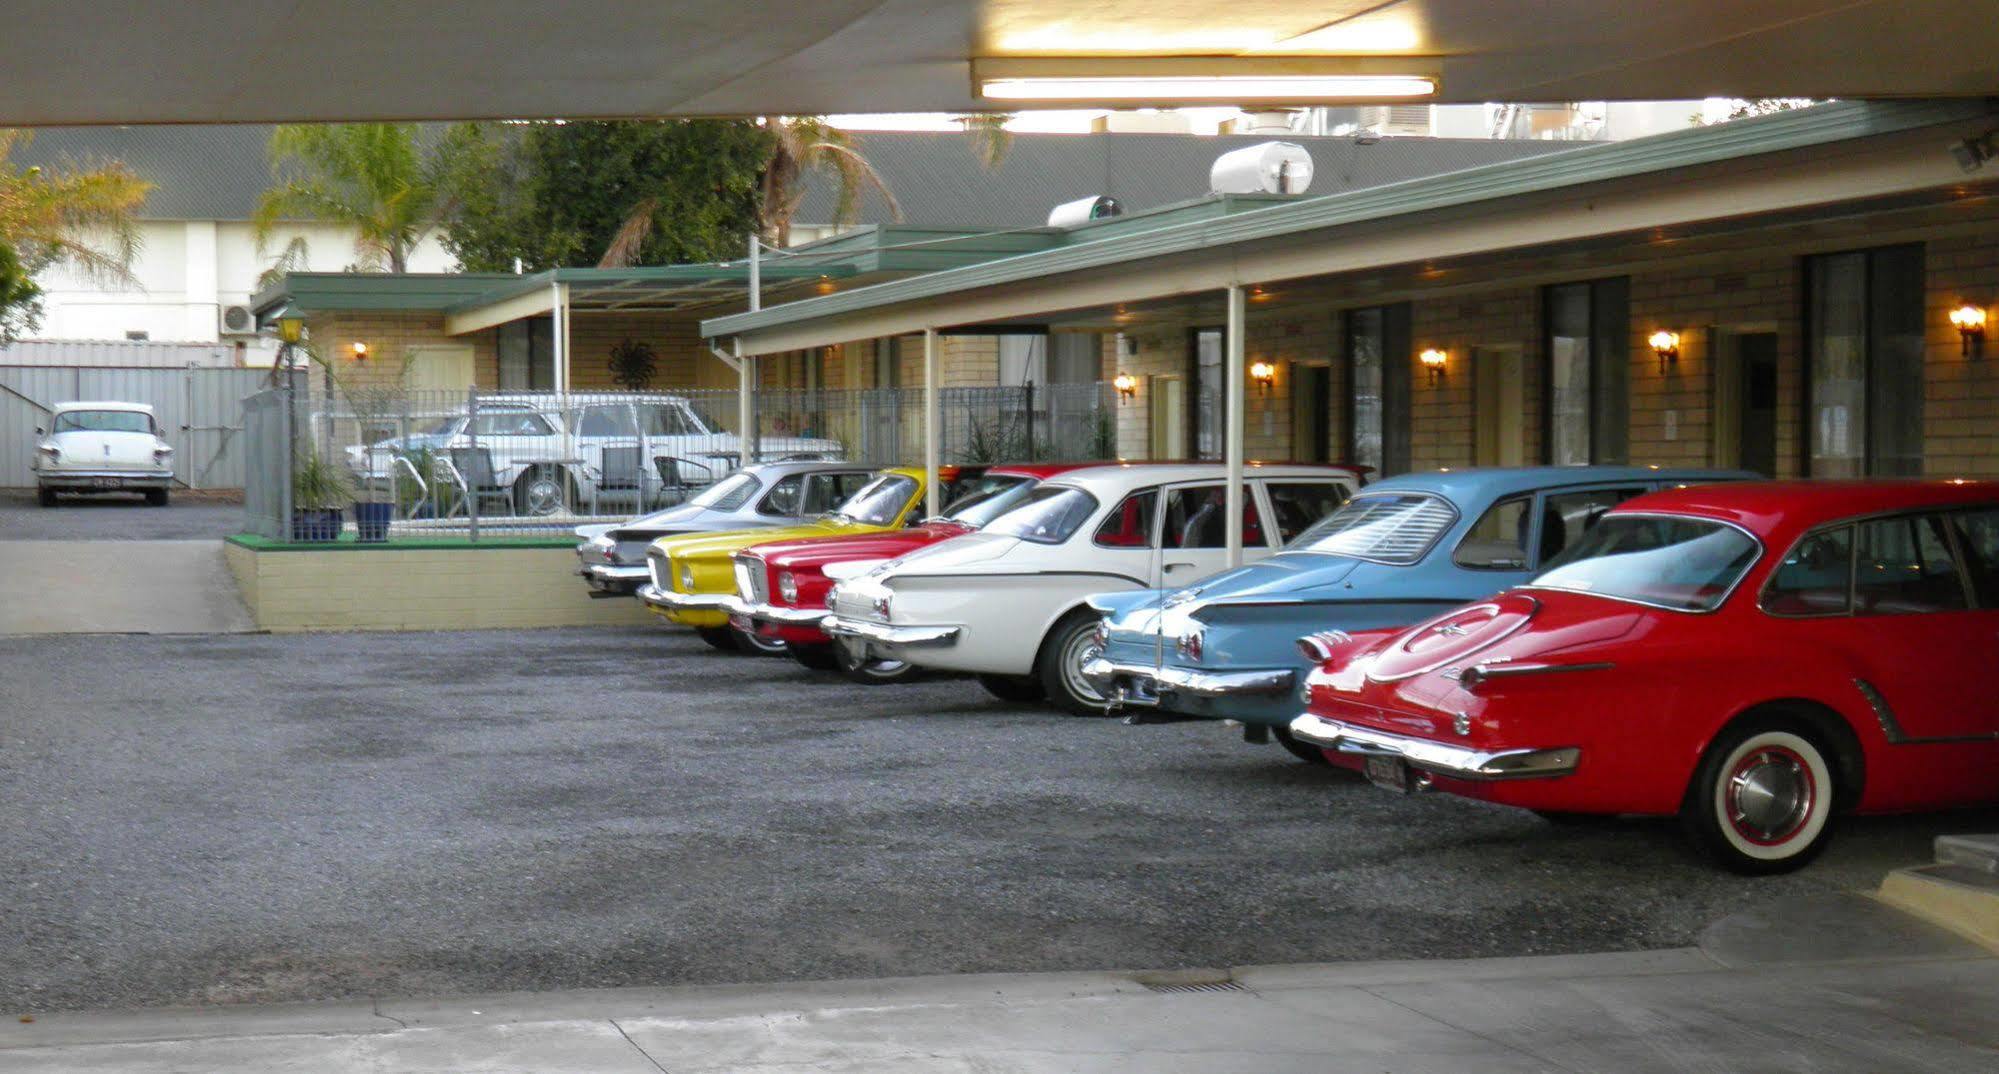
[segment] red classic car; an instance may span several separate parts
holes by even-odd
[[[1706,484],[1637,497],[1612,510],[1534,581],[1408,629],[1300,639],[1322,661],[1304,687],[1309,710],[1290,729],[1380,783],[1406,791],[1432,788],[1539,811],[1555,820],[1579,814],[1677,814],[1695,844],[1723,866],[1753,875],[1801,867],[1826,845],[1833,816],[1971,806],[1999,801],[1999,700],[1986,676],[1999,654],[1999,483],[1963,481]]]
[[[1099,462],[995,465],[975,479],[960,483],[942,515],[912,528],[868,534],[774,542],[750,547],[736,554],[737,598],[729,607],[732,626],[783,642],[797,661],[814,669],[836,669],[864,683],[889,683],[909,676],[915,668],[901,661],[853,662],[818,626],[827,613],[826,600],[830,588],[842,578],[858,574],[877,563],[977,529],[1017,505],[1035,485],[1050,477]]]

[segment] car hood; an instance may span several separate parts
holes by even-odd
[[[828,518],[791,526],[723,531],[661,538],[653,544],[653,549],[680,559],[707,557],[730,557],[737,551],[750,546],[775,541],[884,532],[881,528],[853,522]]]
[[[904,556],[921,548],[970,532],[965,527],[947,523],[930,523],[913,529],[778,541],[753,545],[753,551],[772,566],[786,569],[819,568],[831,563],[865,560],[883,560]]]

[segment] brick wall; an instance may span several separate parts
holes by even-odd
[[[1926,243],[1925,269],[1927,277],[1924,418],[1926,473],[1941,476],[1999,476],[1999,305],[1999,231],[1952,237]],[[1962,352],[1961,337],[1948,318],[1951,310],[1967,302],[1986,308],[1994,320],[1988,324],[1983,358],[1967,358]]]

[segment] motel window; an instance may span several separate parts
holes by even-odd
[[[553,317],[532,317],[503,324],[497,330],[499,388],[505,390],[548,390],[554,388],[553,335]]]
[[[1908,245],[1806,258],[1808,368],[1805,415],[1809,439],[1809,474],[1816,477],[1898,476],[1919,474],[1922,468],[1924,255],[1921,245]]]
[[[1394,305],[1351,310],[1345,316],[1345,340],[1349,366],[1348,457],[1357,464],[1374,467],[1378,477],[1405,472],[1411,467],[1411,307],[1406,302]]]
[[[1188,378],[1193,386],[1193,405],[1190,416],[1194,457],[1200,459],[1218,459],[1222,457],[1225,445],[1229,385],[1225,374],[1225,334],[1222,328],[1200,328],[1190,332]]]
[[[1547,420],[1546,461],[1555,465],[1615,464],[1628,462],[1628,407],[1629,280],[1623,277],[1548,287],[1544,294],[1545,399]]]

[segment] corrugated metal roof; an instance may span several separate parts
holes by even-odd
[[[857,146],[879,170],[911,225],[1006,228],[1041,224],[1054,204],[1091,194],[1115,196],[1130,212],[1186,200],[1208,192],[1208,167],[1223,151],[1274,139],[1260,136],[1204,136],[1161,134],[1016,134],[1002,163],[990,169],[979,159],[971,139],[959,133],[856,133]],[[142,215],[153,219],[246,220],[273,179],[268,153],[270,125],[53,127],[40,129],[11,159],[18,166],[118,159],[155,185]],[[1315,161],[1314,193],[1331,193],[1570,148],[1579,143],[1395,138],[1364,144],[1345,138],[1284,138],[1307,147]],[[832,221],[836,200],[831,178],[814,173],[796,222],[821,225]],[[864,204],[860,223],[890,223],[893,217],[872,197]]]

